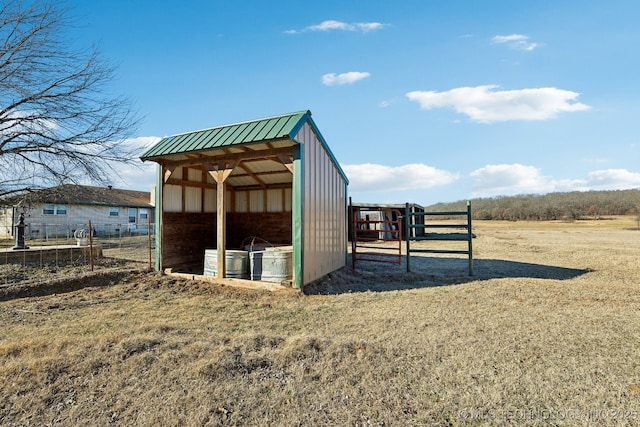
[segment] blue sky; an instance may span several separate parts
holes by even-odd
[[[132,99],[142,118],[134,144],[149,144],[163,136],[308,109],[333,152],[350,179],[349,194],[355,202],[432,204],[481,197],[561,191],[640,188],[640,121],[638,63],[640,1],[633,0],[441,1],[243,1],[179,1],[69,0],[78,25],[73,34],[79,44],[98,44],[101,55],[118,67],[111,89]],[[123,169],[114,186],[148,191],[155,181],[153,164],[139,170]]]

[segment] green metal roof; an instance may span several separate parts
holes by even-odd
[[[293,138],[298,130],[311,114],[309,110],[234,124],[227,125],[165,137],[147,151],[140,157],[143,161],[171,155],[198,152],[225,147],[273,140]]]

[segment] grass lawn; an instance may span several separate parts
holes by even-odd
[[[475,222],[475,275],[468,277],[466,258],[416,256],[409,274],[400,266],[369,263],[335,272],[300,292],[245,290],[151,273],[119,274],[109,281],[52,295],[9,299],[0,302],[0,425],[258,425],[449,426],[486,425],[639,425],[640,419],[640,234],[632,218],[565,223]]]

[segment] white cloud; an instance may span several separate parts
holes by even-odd
[[[327,86],[340,85],[348,84],[352,84],[358,81],[369,77],[371,73],[367,72],[352,72],[348,72],[339,74],[331,73],[322,75],[322,83]]]
[[[422,164],[410,164],[394,167],[376,164],[368,164],[344,165],[343,168],[349,179],[349,192],[386,192],[421,189],[425,189],[449,184],[459,179],[459,175]]]
[[[587,175],[587,185],[592,189],[609,190],[616,189],[616,190],[637,188],[640,187],[640,173],[632,172],[625,169],[609,169],[605,170],[599,170],[591,172]]]
[[[492,38],[492,42],[495,43],[501,43],[514,42],[526,40],[528,39],[528,37],[524,35],[512,34],[513,35],[503,36],[497,35]]]
[[[312,31],[328,31],[335,30],[352,31],[356,28],[351,24],[346,23],[334,20],[326,20],[319,24],[310,26],[305,29]]]
[[[508,36],[497,35],[492,38],[492,42],[498,44],[506,44],[510,47],[514,49],[520,50],[531,51],[540,45],[538,43],[530,42],[528,41],[529,37],[525,35],[518,34],[506,35]]]
[[[120,167],[115,166],[118,171],[118,175],[112,184],[114,187],[142,191],[150,191],[151,188],[156,185],[156,168],[157,164],[154,162],[140,162],[140,164],[136,166],[131,166],[129,165]]]
[[[145,151],[150,148],[154,145],[161,140],[161,137],[150,136],[148,137],[137,137],[128,139],[126,143],[131,146],[140,151],[140,156]]]
[[[390,25],[377,22],[355,23],[347,23],[335,20],[326,20],[318,24],[309,26],[301,30],[288,30],[284,33],[291,34],[296,34],[309,31],[316,32],[341,31],[359,31],[365,33],[382,29]]]
[[[488,165],[472,172],[470,175],[474,180],[472,197],[488,197],[500,195],[508,195],[538,193],[544,193],[552,191],[553,187],[550,183],[550,178],[541,175],[541,171],[537,168],[533,166],[527,166],[519,164],[502,164],[498,165]]]
[[[364,32],[368,32],[377,30],[385,28],[389,25],[385,24],[376,22],[372,22],[370,23],[359,23],[353,24],[356,26],[357,30]]]
[[[640,187],[640,173],[631,172],[624,169],[617,169],[599,170],[588,173],[586,179],[555,179],[549,176],[544,176],[539,168],[517,164],[502,164],[498,165],[488,165],[474,171],[469,175],[474,179],[472,197],[483,197],[506,196],[524,194],[543,194],[553,192],[586,191],[593,190],[619,190],[636,188]]]
[[[590,106],[575,101],[580,93],[554,88],[538,88],[498,91],[496,85],[483,85],[474,87],[461,87],[442,92],[430,91],[413,91],[405,94],[409,100],[418,102],[422,109],[444,108],[450,107],[459,113],[465,114],[474,121],[482,123],[487,123],[516,120],[545,120],[555,118],[559,113],[589,110]]]
[[[35,111],[13,110],[4,115],[3,119],[0,123],[0,136],[15,135],[21,132],[26,132],[28,133],[34,130],[47,134],[52,131],[56,131],[60,129],[60,127],[57,121],[43,117],[41,113]]]
[[[115,169],[116,173],[111,184],[116,188],[127,189],[142,191],[150,191],[151,187],[156,184],[156,162],[143,162],[141,161],[134,166],[115,163],[110,165]],[[138,137],[127,140],[125,144],[129,146],[132,151],[142,155],[146,150],[162,139],[158,137]]]

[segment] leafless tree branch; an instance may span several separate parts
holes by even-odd
[[[74,51],[64,34],[72,25],[69,11],[55,3],[44,0],[35,0],[28,2],[5,2],[0,8],[0,196],[28,188],[90,179],[93,183],[107,183],[115,162],[137,164],[136,147],[127,147],[127,138],[132,136],[138,121],[130,100],[125,97],[112,95],[107,88],[114,76],[115,69],[100,59],[94,46],[85,51]]]

